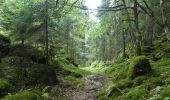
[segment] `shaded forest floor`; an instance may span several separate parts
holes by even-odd
[[[88,75],[80,79],[83,80],[85,82],[84,87],[83,89],[77,88],[63,88],[65,87],[60,88],[60,93],[62,94],[59,94],[66,97],[70,100],[95,100],[97,99],[97,95],[101,90],[103,87],[107,79],[107,76],[103,74],[91,74],[93,75]]]

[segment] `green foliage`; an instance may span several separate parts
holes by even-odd
[[[166,85],[170,84],[170,77],[169,77],[165,79],[165,85]]]
[[[144,56],[137,56],[139,57],[135,57],[131,63],[128,70],[127,75],[130,79],[132,79],[136,77],[137,76],[141,75],[145,75],[149,74],[151,70],[151,66],[148,58]]]
[[[162,91],[161,94],[164,98],[166,97],[170,97],[170,86],[165,86]]]
[[[6,80],[4,79],[0,79],[0,98],[8,94],[10,91],[12,85]]]
[[[119,97],[123,100],[144,100],[146,98],[148,91],[141,87],[137,87],[132,89],[127,93],[125,94],[121,97]]]
[[[40,96],[42,96],[40,94],[34,91],[22,91],[13,95],[9,95],[3,98],[2,100],[40,100]]]

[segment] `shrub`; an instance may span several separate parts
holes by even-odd
[[[0,79],[0,97],[3,97],[4,96],[10,91],[11,85],[8,81],[4,79]]]
[[[166,86],[166,88],[165,86],[161,93],[162,96],[165,97],[170,97],[170,86]]]
[[[148,61],[147,57],[143,56],[139,56],[135,58],[134,58],[130,64],[130,66],[128,70],[128,77],[131,79],[133,79],[138,76],[149,74],[151,71],[151,66],[149,60]]]
[[[3,98],[2,100],[40,100],[40,96],[37,92],[33,91],[22,91],[24,92],[20,92],[18,93],[13,95],[9,95]]]

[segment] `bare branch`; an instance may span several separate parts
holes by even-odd
[[[71,6],[71,9],[76,3],[80,0],[77,0],[74,2],[73,3]]]

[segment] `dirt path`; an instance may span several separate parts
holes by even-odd
[[[85,86],[83,90],[75,89],[70,89],[68,88],[61,91],[62,94],[63,92],[63,95],[68,97],[69,100],[97,100],[97,96],[96,98],[97,93],[101,90],[105,83],[107,77],[105,75],[99,74],[95,74],[93,75],[89,75],[81,79],[85,80]]]

